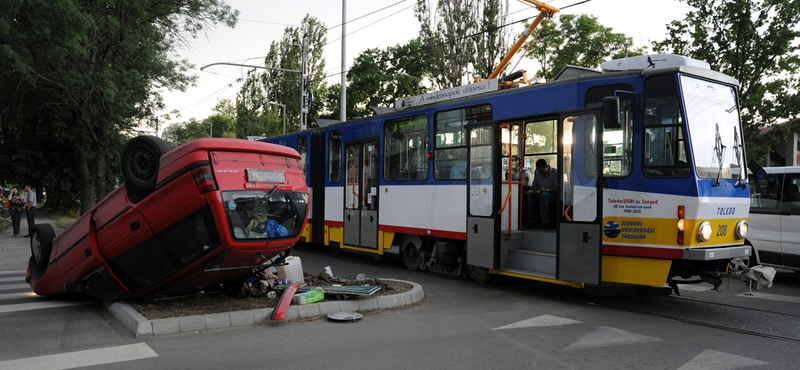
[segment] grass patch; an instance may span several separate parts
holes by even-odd
[[[49,211],[47,214],[54,223],[57,228],[65,229],[71,225],[77,218],[75,215],[67,214],[57,213],[53,211]]]

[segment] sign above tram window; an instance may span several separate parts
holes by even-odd
[[[481,94],[498,90],[498,79],[490,79],[466,85],[415,96],[395,101],[395,109],[400,110],[422,105],[431,104],[464,97]]]

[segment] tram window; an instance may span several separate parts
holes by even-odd
[[[305,135],[297,138],[297,150],[301,157],[301,163],[303,167],[304,174],[307,176],[308,175],[307,170],[307,161],[308,143],[308,139]]]
[[[649,78],[645,83],[643,95],[644,100],[643,123],[644,130],[643,141],[643,173],[650,177],[688,177],[691,173],[687,158],[687,142],[683,127],[684,121],[682,114],[676,79],[673,75],[662,75]]]
[[[384,146],[384,179],[390,181],[425,180],[428,176],[428,118],[425,114],[395,120],[387,121],[384,126],[385,141]]]
[[[328,178],[330,183],[339,183],[342,178],[341,174],[342,142],[342,132],[337,130],[330,133],[328,147],[329,147],[328,160]]]
[[[466,131],[464,126],[469,123],[483,122],[492,120],[491,104],[482,105],[437,112],[435,116],[434,169],[434,176],[437,180],[458,179],[466,179],[467,162],[466,139]]]
[[[525,126],[524,153],[524,160],[523,167],[528,168],[532,175],[535,169],[535,162],[539,159],[545,159],[552,167],[557,167],[557,126],[555,120],[543,120],[545,121],[528,122]]]
[[[634,106],[635,95],[627,93],[616,93],[620,99],[621,127],[617,129],[603,129],[603,175],[607,178],[617,178],[629,176],[632,168],[633,138]],[[612,96],[618,91],[629,92],[634,91],[632,86],[625,84],[617,84],[592,87],[586,91],[586,107],[602,107],[603,97]]]

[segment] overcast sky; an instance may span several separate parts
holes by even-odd
[[[179,110],[182,117],[171,122],[162,122],[162,128],[171,123],[188,121],[191,117],[200,120],[210,115],[218,100],[226,98],[233,102],[242,84],[236,80],[245,75],[247,68],[228,66],[213,66],[200,71],[201,66],[221,62],[261,65],[271,42],[280,40],[286,27],[299,25],[306,14],[314,16],[329,28],[327,38],[329,43],[325,48],[326,69],[330,85],[339,82],[341,68],[342,0],[225,0],[229,5],[240,11],[239,21],[235,28],[217,27],[192,42],[190,47],[179,51],[180,56],[196,66],[191,72],[199,77],[196,85],[185,92],[166,92],[164,96],[167,107],[166,111]],[[545,2],[556,7],[563,8],[576,4],[563,10],[561,14],[587,14],[595,16],[602,25],[632,37],[634,46],[650,46],[650,41],[663,39],[666,34],[666,25],[673,20],[684,18],[690,7],[676,0],[591,0],[584,3],[580,0],[554,0]],[[347,67],[359,53],[369,48],[384,48],[398,44],[403,44],[417,35],[420,26],[413,12],[414,0],[347,0],[346,53]],[[537,10],[519,1],[509,0],[511,22],[537,16]],[[513,25],[512,34],[516,35],[524,30],[524,24]],[[532,76],[533,66],[521,64]]]

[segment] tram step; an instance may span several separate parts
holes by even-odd
[[[537,271],[546,274],[556,274],[556,254],[533,251],[525,249],[513,249],[509,251],[508,267],[517,269]]]
[[[552,254],[556,254],[556,235],[555,230],[542,230],[538,231],[526,231],[522,232],[521,242],[518,246],[522,249],[530,251],[547,253]]]

